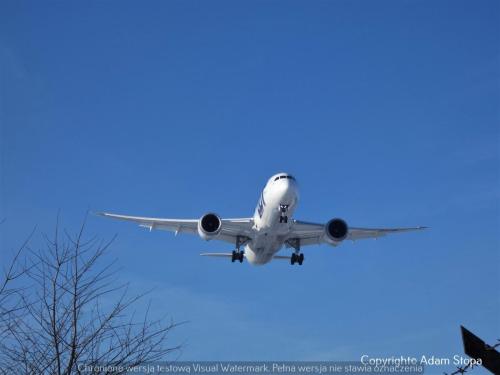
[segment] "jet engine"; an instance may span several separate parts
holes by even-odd
[[[334,218],[327,223],[325,227],[325,233],[328,243],[336,244],[344,240],[347,236],[349,231],[347,223],[343,220],[339,218]]]
[[[198,233],[201,238],[205,240],[209,240],[217,236],[221,230],[222,224],[221,220],[217,214],[211,213],[207,213],[200,218],[198,222]]]

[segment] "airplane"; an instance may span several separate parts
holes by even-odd
[[[349,227],[344,219],[334,218],[325,223],[313,223],[292,219],[293,214],[297,207],[299,198],[298,186],[295,177],[287,173],[279,173],[272,176],[268,181],[260,195],[253,217],[224,219],[212,212],[206,213],[198,219],[173,219],[129,216],[103,212],[97,215],[120,220],[133,222],[150,230],[162,230],[183,233],[198,234],[203,240],[219,240],[235,244],[235,250],[227,253],[201,253],[202,256],[231,258],[231,262],[247,260],[251,265],[263,265],[275,259],[282,259],[289,260],[291,265],[297,264],[302,265],[304,261],[304,255],[301,251],[303,246],[325,244],[338,247],[344,240],[353,240],[383,237],[388,234],[421,230],[427,228],[422,226],[402,228],[369,228]],[[291,256],[276,255],[284,246],[293,250]]]

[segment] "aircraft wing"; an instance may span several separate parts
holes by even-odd
[[[292,225],[290,234],[288,237],[288,241],[292,242],[295,240],[299,239],[302,246],[316,244],[327,243],[325,236],[325,224],[313,223],[295,220]],[[394,228],[371,228],[349,227],[348,235],[347,235],[346,240],[353,240],[374,238],[378,238],[388,234],[414,231],[426,229],[428,227],[418,227]]]
[[[102,212],[103,213],[96,213],[101,216],[135,223],[150,230],[161,230],[175,232],[175,234],[183,233],[198,234],[198,219],[172,219],[147,217],[131,216]],[[233,219],[221,219],[222,224],[220,233],[213,239],[229,242],[235,244],[237,236],[251,238],[252,233],[253,219],[251,218],[237,218]]]

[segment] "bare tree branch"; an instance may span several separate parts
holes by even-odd
[[[63,375],[80,373],[78,365],[97,366],[107,366],[100,372],[94,369],[93,373],[124,373],[119,368],[127,368],[158,360],[165,360],[167,355],[180,347],[170,347],[166,345],[168,333],[177,325],[172,322],[166,323],[164,319],[150,319],[150,303],[141,319],[136,319],[134,308],[139,307],[147,293],[131,296],[127,284],[117,284],[116,260],[102,264],[114,238],[109,241],[102,241],[95,237],[85,238],[85,220],[76,235],[71,235],[66,231],[60,235],[58,218],[53,238],[43,235],[43,246],[36,250],[29,249],[23,267],[19,268],[22,250],[26,248],[32,234],[15,255],[0,285],[0,373],[51,374]],[[11,281],[22,278],[25,289],[9,289]]]

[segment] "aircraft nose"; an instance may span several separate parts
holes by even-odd
[[[280,191],[280,192],[284,193],[289,189],[291,184],[290,183],[289,179],[281,179],[278,183],[278,188]]]
[[[279,184],[279,191],[281,196],[281,200],[283,204],[289,204],[293,201],[295,194],[295,184],[291,181],[287,179],[283,179]]]

